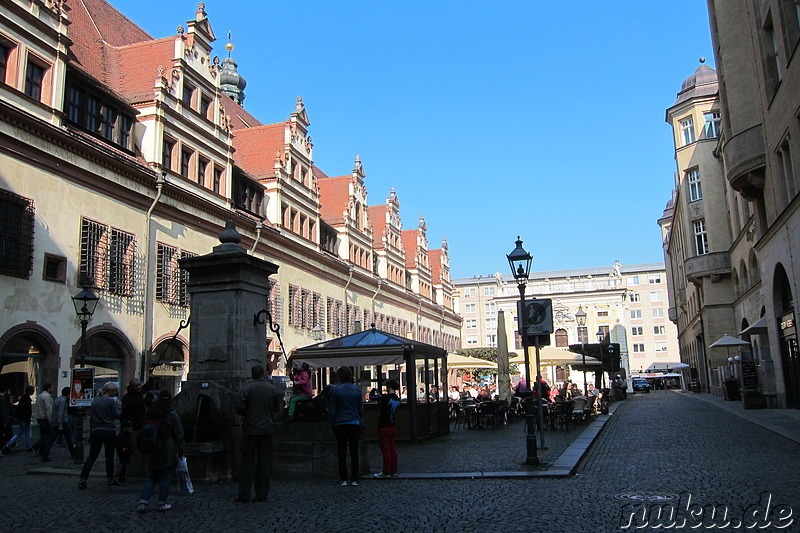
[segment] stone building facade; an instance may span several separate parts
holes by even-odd
[[[309,115],[300,97],[284,121],[266,125],[243,108],[246,84],[230,51],[222,61],[214,53],[215,35],[203,3],[175,35],[155,39],[104,1],[8,0],[0,18],[0,336],[0,383],[18,393],[28,384],[64,386],[77,357],[81,334],[71,297],[86,285],[101,298],[88,327],[88,359],[100,379],[125,381],[154,372],[177,389],[186,371],[189,330],[179,328],[188,317],[187,279],[179,260],[210,252],[227,220],[233,220],[249,253],[280,265],[264,304],[280,327],[286,351],[376,324],[377,328],[452,350],[459,346],[460,318],[453,310],[446,243],[440,250],[428,250],[424,219],[412,230],[401,227],[398,198],[393,189],[385,202],[369,205],[365,189],[366,170],[358,157],[346,175],[332,178],[314,164]],[[268,352],[285,372],[276,338],[270,338]],[[401,238],[404,231],[413,231],[416,239]]]
[[[800,244],[800,202],[797,179],[800,130],[800,70],[794,62],[800,40],[800,9],[794,0],[707,1],[718,79],[717,103],[707,94],[684,103],[699,110],[708,105],[718,110],[720,117],[719,137],[685,151],[703,154],[703,209],[717,220],[717,231],[708,234],[710,248],[706,254],[676,253],[677,239],[665,231],[665,244],[671,265],[675,313],[682,335],[681,346],[689,363],[696,366],[701,378],[705,376],[712,392],[720,392],[714,380],[723,375],[736,375],[739,363],[728,364],[728,350],[707,348],[720,332],[738,336],[749,344],[741,349],[743,360],[755,362],[759,387],[768,406],[800,408],[800,371],[795,322],[795,305],[800,267],[793,252]],[[676,222],[688,214],[684,188],[681,183],[661,222],[672,217]],[[690,323],[704,306],[715,313],[706,331],[706,321]],[[690,292],[697,294],[695,306],[682,320],[680,306],[689,304]],[[678,155],[679,176],[687,170],[686,162]],[[730,303],[725,305],[723,291],[728,290]],[[706,174],[715,192],[706,189]],[[697,124],[694,129],[698,135],[704,126]],[[693,284],[684,294],[680,288]]]

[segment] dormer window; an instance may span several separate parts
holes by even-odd
[[[10,46],[0,42],[0,83],[6,83],[6,76],[8,69],[8,64],[10,57],[12,48]]]
[[[24,91],[26,95],[38,101],[41,101],[42,91],[42,86],[45,72],[45,68],[29,59],[26,70],[26,74]]]
[[[131,132],[134,120],[132,113],[126,113],[123,106],[118,102],[110,100],[106,94],[92,92],[92,89],[78,85],[73,81],[68,83],[65,96],[65,103],[66,119],[70,122],[95,134],[127,150],[131,150]]]
[[[191,107],[193,97],[196,89],[188,83],[184,83],[183,89],[182,100],[183,104],[188,107]]]
[[[203,95],[200,100],[200,114],[209,119],[211,118],[210,116],[211,106],[212,102],[211,99]]]

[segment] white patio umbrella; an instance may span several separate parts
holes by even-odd
[[[497,324],[497,343],[497,363],[498,395],[500,400],[510,400],[511,394],[511,381],[509,373],[509,358],[506,334],[504,311],[498,309]]]

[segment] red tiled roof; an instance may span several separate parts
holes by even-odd
[[[231,116],[231,123],[234,133],[238,130],[256,127],[264,125],[261,122],[235,102],[227,95],[222,92],[220,101],[226,115]],[[274,153],[270,155],[274,156]]]
[[[274,165],[277,152],[283,154],[285,145],[284,140],[285,122],[267,125],[260,125],[255,127],[238,129],[234,131],[233,145],[236,151],[234,157],[236,165],[255,177],[260,178],[274,175]],[[232,100],[228,99],[232,104],[236,105]]]
[[[416,228],[408,230],[404,230],[401,232],[405,253],[405,265],[407,269],[415,268],[417,267],[416,260],[418,250],[417,239],[419,228]]]
[[[431,266],[432,282],[435,284],[441,283],[441,265],[442,249],[436,249],[428,251],[430,266]]]
[[[118,48],[106,47],[107,53],[107,84],[124,97],[131,103],[146,102],[154,100],[156,78],[158,77],[158,67],[162,66],[165,70],[165,76],[169,79],[173,61],[175,42],[175,37],[167,37],[162,39],[145,42]]]
[[[88,73],[99,81],[106,82],[106,59],[108,47],[104,43],[114,46],[123,46],[146,41],[152,41],[154,38],[104,0],[79,0],[70,4],[71,10],[69,15],[71,23],[67,32],[72,42],[70,49],[70,59],[78,64]]]
[[[344,224],[343,212],[347,209],[350,200],[349,185],[350,175],[336,177],[326,177],[318,180],[318,185],[320,193],[320,214],[325,221],[334,226]]]
[[[384,205],[368,206],[368,215],[373,231],[373,247],[376,249],[382,249],[384,246],[383,241],[384,233],[386,229],[386,214],[387,206],[383,204]]]

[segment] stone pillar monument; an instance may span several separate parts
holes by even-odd
[[[233,480],[240,460],[238,444],[241,438],[240,420],[234,407],[239,389],[251,376],[250,368],[255,364],[267,365],[266,324],[258,312],[266,307],[269,276],[277,273],[278,265],[252,256],[239,244],[241,237],[231,220],[219,236],[220,243],[210,254],[182,259],[181,266],[189,273],[188,290],[190,296],[189,371],[180,393],[175,399],[175,406],[182,419],[186,436],[191,478],[197,483],[213,483]]]

